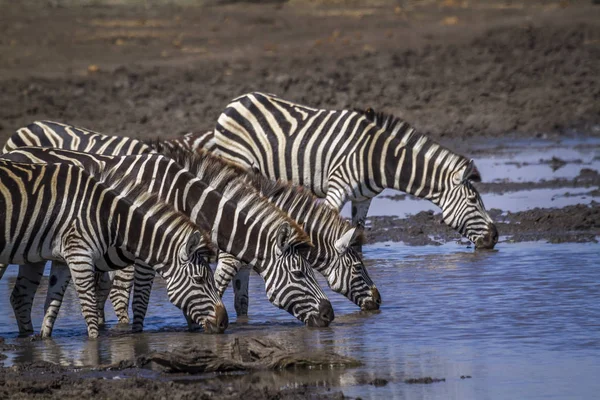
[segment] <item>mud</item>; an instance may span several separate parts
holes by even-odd
[[[537,208],[521,212],[503,212],[497,209],[488,210],[490,215],[493,219],[501,236],[499,242],[546,241],[552,243],[575,242],[592,242],[597,243],[600,235],[600,203],[593,201],[590,206],[582,205],[569,206],[560,209],[550,208]],[[403,242],[409,245],[439,245],[451,241],[456,241],[466,246],[471,247],[469,242],[443,223],[441,213],[435,213],[428,210],[406,218],[392,217],[372,217],[368,218],[366,237],[366,243],[387,242]]]
[[[252,338],[237,338],[225,348],[219,349],[218,353],[210,349],[194,348],[182,348],[172,352],[155,352],[141,357],[136,360],[135,366],[170,373],[189,373],[194,374],[210,372],[251,371],[265,369],[273,370],[294,369],[324,369],[354,367],[361,365],[359,361],[328,352],[318,352],[310,353],[294,351],[292,346],[272,340]]]
[[[109,133],[145,136],[150,134],[173,135],[193,130],[210,128],[229,100],[253,89],[275,93],[285,98],[319,107],[374,107],[399,114],[421,131],[445,140],[485,136],[533,137],[537,135],[566,135],[576,130],[600,136],[600,76],[596,73],[600,52],[600,8],[588,2],[550,1],[509,2],[492,0],[467,1],[443,1],[410,2],[400,5],[393,1],[339,2],[294,1],[284,4],[234,4],[206,7],[160,6],[130,7],[39,7],[37,1],[12,4],[0,19],[0,92],[0,141],[17,128],[39,118],[54,119]]]
[[[301,0],[260,4],[212,1],[202,7],[183,6],[178,0],[161,7],[154,2],[107,8],[101,0],[78,7],[64,1],[10,3],[0,0],[0,142],[4,142],[17,128],[39,119],[57,120],[104,132],[141,137],[172,136],[195,130],[209,129],[230,99],[252,90],[264,91],[318,107],[341,108],[370,106],[400,115],[421,131],[466,154],[477,155],[471,141],[600,136],[600,7],[589,1],[511,1],[485,0],[324,2]],[[169,398],[254,399],[344,398],[343,393],[301,384],[283,387],[256,373],[245,375],[243,379],[216,377],[189,379],[140,369],[141,359],[118,366],[119,376],[105,371],[77,370],[43,362],[27,363],[0,369],[0,398]],[[600,234],[600,204],[594,200],[588,205],[575,205],[562,208],[535,208],[523,212],[491,209],[503,242],[540,240],[551,242],[596,242]],[[438,212],[422,212],[404,219],[396,217],[370,217],[367,243],[400,241],[413,245],[437,244],[452,241],[469,244],[443,223]],[[483,195],[544,188],[569,188],[598,197],[599,171],[582,165],[578,176],[568,179],[548,179],[531,182],[485,182],[478,185]],[[540,161],[556,170],[579,161],[555,157]],[[375,387],[386,385],[387,379],[372,377],[364,381]],[[144,359],[171,360],[175,353],[154,354]],[[432,383],[436,378],[421,378],[406,383]],[[10,350],[8,346],[0,339],[0,352]],[[396,195],[400,207],[406,195]]]
[[[238,398],[297,399],[305,398],[334,399],[344,398],[343,393],[300,386],[295,388],[280,389],[270,384],[268,378],[264,383],[260,375],[232,376],[228,379],[226,375],[205,375],[203,379],[198,374],[213,372],[225,373],[234,371],[249,372],[266,369],[278,371],[283,370],[291,371],[355,367],[362,364],[358,361],[332,353],[315,351],[311,354],[293,352],[293,344],[277,342],[269,339],[237,338],[218,353],[212,350],[198,347],[183,347],[171,352],[154,352],[140,356],[135,360],[124,360],[115,365],[93,368],[74,369],[42,361],[19,364],[9,368],[0,368],[0,398],[85,398],[95,396],[102,398],[171,398],[234,399]],[[160,373],[144,372],[146,368]]]

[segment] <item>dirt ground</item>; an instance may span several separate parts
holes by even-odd
[[[199,7],[189,0],[158,7],[154,2],[130,5],[107,6],[103,1],[82,3],[86,6],[65,6],[61,0],[10,2],[0,0],[0,137],[2,143],[18,128],[39,119],[58,120],[102,132],[140,137],[172,136],[195,130],[210,129],[230,99],[256,89],[317,107],[343,108],[368,106],[400,115],[423,132],[468,155],[472,139],[501,138],[508,140],[528,138],[600,137],[600,6],[591,1],[549,0],[426,0],[320,1],[300,0],[244,3],[213,0]],[[71,398],[95,395],[104,398],[213,398],[332,398],[343,398],[341,393],[316,392],[312,388],[265,389],[248,382],[238,388],[212,380],[198,384],[138,378],[127,380],[84,379],[57,366],[40,365],[0,369],[0,397],[25,398]],[[492,210],[501,235],[510,235],[512,240],[595,241],[600,232],[600,207],[594,202],[591,207],[581,206],[510,213]],[[456,234],[440,222],[440,214],[422,213],[405,220],[372,217],[368,241],[402,240],[416,245],[458,239]],[[599,190],[598,171],[587,172],[567,185]],[[507,190],[513,185],[483,184],[482,193]],[[525,188],[566,183],[520,184]],[[40,370],[48,378],[39,380]]]

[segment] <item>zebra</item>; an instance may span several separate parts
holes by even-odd
[[[304,227],[314,246],[307,254],[307,260],[311,266],[325,277],[332,290],[345,296],[364,310],[378,310],[381,303],[381,296],[363,264],[361,256],[351,247],[352,242],[360,241],[362,237],[358,229],[350,226],[337,212],[321,202],[307,190],[300,186],[295,186],[283,181],[273,181],[259,174],[248,173],[231,165],[232,172],[244,176],[246,180],[270,201]],[[165,145],[165,142],[156,140],[150,144],[160,153],[168,156],[187,169],[201,178],[204,160],[208,157],[208,153],[202,150],[191,152],[182,147]],[[222,252],[219,255],[219,262],[215,273],[219,294],[223,295],[231,280],[240,269],[241,264],[232,256]],[[247,307],[242,306],[237,314],[246,315]],[[247,306],[247,297],[244,302]]]
[[[2,155],[16,149],[29,146],[61,148],[85,152],[108,155],[119,155],[156,153],[148,144],[133,138],[105,135],[88,129],[52,121],[36,121],[26,126],[19,128],[8,140],[2,150]],[[120,323],[129,323],[128,309],[129,305],[129,295],[133,282],[133,266],[122,269],[111,277],[114,290],[110,291],[110,296],[113,307]],[[69,279],[68,269],[63,268],[61,273],[56,267],[52,270],[57,274],[67,275],[61,280]],[[99,312],[99,320],[103,322],[104,312],[103,307]],[[1,279],[7,266],[0,266],[0,279]],[[102,292],[99,297],[103,297]],[[137,330],[139,326],[135,325]]]
[[[348,249],[345,243],[360,238],[357,230],[353,229],[342,220],[337,213],[331,211],[323,205],[316,204],[316,199],[309,193],[284,184],[275,185],[269,180],[256,175],[253,183],[263,194],[270,193],[269,200],[288,213],[292,213],[295,220],[301,219],[303,224],[310,227],[311,241],[318,246],[308,253],[309,263],[326,277],[329,285],[333,290],[344,295],[364,310],[375,310],[379,308],[381,297],[364,266],[360,257],[353,249]],[[9,142],[22,144],[29,143],[58,144],[69,147],[68,139],[80,137],[77,144],[80,148],[84,145],[89,131],[67,125],[43,121],[18,130],[15,138]],[[190,161],[189,155],[176,150],[193,146],[207,146],[205,142],[189,141],[182,146],[172,140],[154,140],[145,142],[154,151],[174,157],[182,165]],[[217,271],[217,281],[222,296],[232,277],[240,268],[240,264],[235,258],[221,251]],[[119,282],[119,288],[111,290],[111,295],[120,300],[120,304],[128,304],[128,295],[131,284],[131,275],[128,270],[122,270],[115,276],[115,281]],[[126,138],[111,140],[99,133],[94,132],[95,137],[99,137],[105,142],[117,143],[122,147],[131,147]],[[195,170],[201,173],[203,156],[199,162],[194,162]],[[240,310],[239,315],[246,315],[248,306]],[[237,174],[246,175],[244,170],[237,170]],[[60,142],[54,138],[68,136]],[[236,295],[236,306],[241,302]],[[63,130],[72,134],[64,135]],[[105,147],[104,152],[112,149]],[[244,301],[247,305],[247,293]],[[14,145],[6,147],[10,150]],[[53,132],[49,136],[46,132]]]
[[[371,199],[386,188],[396,189],[431,201],[442,209],[443,221],[475,244],[476,248],[492,249],[498,241],[498,232],[472,182],[480,181],[481,177],[473,161],[454,153],[426,136],[418,133],[406,122],[394,116],[369,110],[362,111],[316,109],[290,102],[273,95],[254,92],[233,99],[218,118],[213,139],[203,138],[213,148],[213,152],[248,169],[253,169],[272,179],[281,179],[305,186],[317,196],[324,198],[328,205],[339,211],[347,201],[352,201],[352,221],[355,226],[364,226]]]
[[[219,249],[234,255],[244,262],[254,266],[265,281],[268,298],[274,305],[287,311],[309,326],[327,326],[335,318],[331,304],[317,282],[313,271],[306,262],[304,256],[312,245],[309,239],[299,225],[248,185],[215,156],[208,156],[202,166],[202,180],[181,167],[176,162],[165,156],[157,154],[149,154],[126,156],[104,156],[50,148],[22,148],[3,155],[2,158],[31,162],[57,162],[70,163],[85,168],[94,168],[101,164],[110,169],[116,175],[132,175],[138,184],[148,184],[148,190],[187,216],[200,227],[210,232],[212,242]],[[140,301],[147,301],[147,293]]]
[[[83,128],[52,121],[36,121],[26,126],[18,129],[7,141],[2,150],[3,154],[22,147],[50,147],[67,149],[96,154],[114,155],[142,154],[155,152],[149,145],[139,140],[130,138],[106,135]]]
[[[110,248],[117,248],[135,257],[143,265],[159,273],[166,280],[169,300],[194,321],[221,332],[227,327],[228,319],[225,309],[206,273],[209,268],[203,254],[210,250],[210,239],[184,216],[158,200],[156,196],[135,188],[131,179],[114,177],[113,182],[123,186],[119,192],[105,182],[112,177],[106,174],[99,180],[91,175],[98,172],[96,166],[87,171],[72,165],[19,163],[0,159],[0,215],[4,215],[4,232],[0,237],[0,262],[22,264],[11,298],[11,303],[19,321],[24,308],[30,311],[33,296],[42,276],[45,260],[54,260],[66,264],[71,272],[87,327],[88,337],[98,337],[98,327],[94,278],[94,266]]]

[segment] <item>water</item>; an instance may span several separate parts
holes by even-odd
[[[475,146],[473,157],[484,182],[528,182],[537,183],[543,180],[572,179],[578,176],[583,168],[600,171],[600,139],[590,138],[583,140],[566,139],[559,142],[537,141],[517,141],[510,143],[489,141]],[[486,209],[500,209],[504,211],[519,212],[537,207],[546,208],[560,208],[577,204],[589,204],[600,201],[600,195],[589,193],[597,187],[583,188],[563,187],[513,191],[509,190],[501,194],[491,193],[481,193]],[[439,212],[439,208],[430,202],[408,195],[403,201],[394,200],[389,197],[401,193],[394,190],[387,189],[373,199],[369,211],[369,216],[397,216],[401,218],[424,211],[432,211]],[[554,157],[562,160],[568,163],[555,170],[548,162]],[[351,204],[347,203],[343,208],[341,214],[347,218],[351,217]]]
[[[45,360],[68,365],[93,366],[130,359],[153,350],[164,350],[187,344],[205,345],[216,349],[236,335],[257,335],[292,340],[300,350],[326,349],[362,360],[365,366],[341,371],[319,371],[303,373],[270,373],[270,377],[280,385],[307,384],[338,387],[349,396],[422,399],[435,398],[594,398],[600,390],[600,271],[600,246],[596,244],[547,244],[537,243],[501,244],[498,251],[485,252],[468,250],[453,243],[442,246],[409,247],[397,244],[380,244],[364,248],[367,264],[384,300],[381,312],[376,314],[360,313],[354,305],[339,295],[328,292],[336,313],[336,321],[327,329],[307,329],[285,312],[271,306],[264,296],[264,286],[258,276],[251,275],[250,320],[246,323],[233,322],[225,335],[204,335],[185,332],[185,322],[179,311],[168,303],[163,283],[155,283],[144,334],[133,335],[116,326],[112,311],[107,312],[109,328],[98,340],[87,340],[85,326],[72,290],[68,293],[52,340],[31,342],[26,339],[16,339],[16,323],[7,301],[15,278],[15,270],[11,268],[0,282],[0,335],[19,345],[18,350],[7,352],[6,365],[35,360]],[[403,380],[425,376],[443,378],[447,381],[428,385],[407,385]],[[40,296],[34,308],[34,325],[39,327],[44,296]],[[390,380],[385,387],[376,387],[367,383],[376,377]],[[233,313],[231,290],[225,297],[226,307]],[[42,282],[40,294],[44,294],[46,282]],[[472,379],[459,379],[463,375],[471,375]]]

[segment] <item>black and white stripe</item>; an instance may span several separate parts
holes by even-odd
[[[145,191],[137,190],[130,180],[121,178],[113,181],[123,186],[119,191],[96,179],[87,172],[75,166],[60,164],[25,164],[0,159],[0,214],[5,216],[5,229],[0,238],[0,262],[21,264],[21,269],[11,297],[18,321],[25,321],[25,329],[32,331],[30,315],[21,316],[21,310],[30,310],[33,296],[41,278],[45,260],[53,260],[67,264],[78,294],[90,338],[98,335],[94,267],[109,248],[117,248],[128,253],[146,268],[150,266],[166,280],[170,301],[197,323],[217,326],[222,331],[226,326],[227,316],[221,301],[206,274],[210,269],[202,255],[210,249],[208,237],[199,231],[187,218]]]
[[[354,241],[360,239],[360,230],[354,228],[333,210],[301,186],[295,186],[283,181],[273,181],[259,174],[250,173],[246,174],[244,170],[237,168],[238,173],[264,196],[304,228],[313,245],[306,254],[307,260],[312,267],[326,278],[331,289],[345,296],[364,310],[375,310],[379,308],[381,298],[363,263],[360,255],[350,246]],[[169,149],[161,142],[154,142],[153,146],[157,151],[172,158],[191,172],[202,178],[202,165],[209,156],[204,150],[192,152],[183,149],[185,145]],[[238,260],[224,253],[219,253],[219,265],[214,273],[221,296],[241,266]]]
[[[493,248],[497,240],[497,229],[483,206],[480,195],[470,182],[481,180],[472,160],[456,154],[427,137],[418,133],[407,123],[391,115],[377,114],[370,110],[366,112],[317,109],[296,104],[271,95],[259,93],[249,93],[233,100],[219,116],[212,145],[215,153],[247,168],[251,168],[272,179],[281,179],[305,186],[335,209],[339,210],[348,201],[352,202],[354,224],[363,225],[371,199],[386,188],[393,188],[431,201],[441,208],[446,223],[481,248]]]
[[[227,252],[246,263],[254,265],[266,282],[267,294],[271,302],[311,326],[327,326],[333,319],[333,310],[304,257],[311,245],[308,237],[298,225],[240,178],[237,172],[215,157],[208,155],[197,171],[200,179],[181,167],[170,158],[156,154],[117,157],[96,155],[49,148],[23,148],[2,156],[32,162],[69,162],[76,165],[94,167],[101,165],[110,169],[114,174],[131,176],[138,184],[148,186],[148,190],[189,217],[195,224],[211,233],[211,240],[219,250]]]

